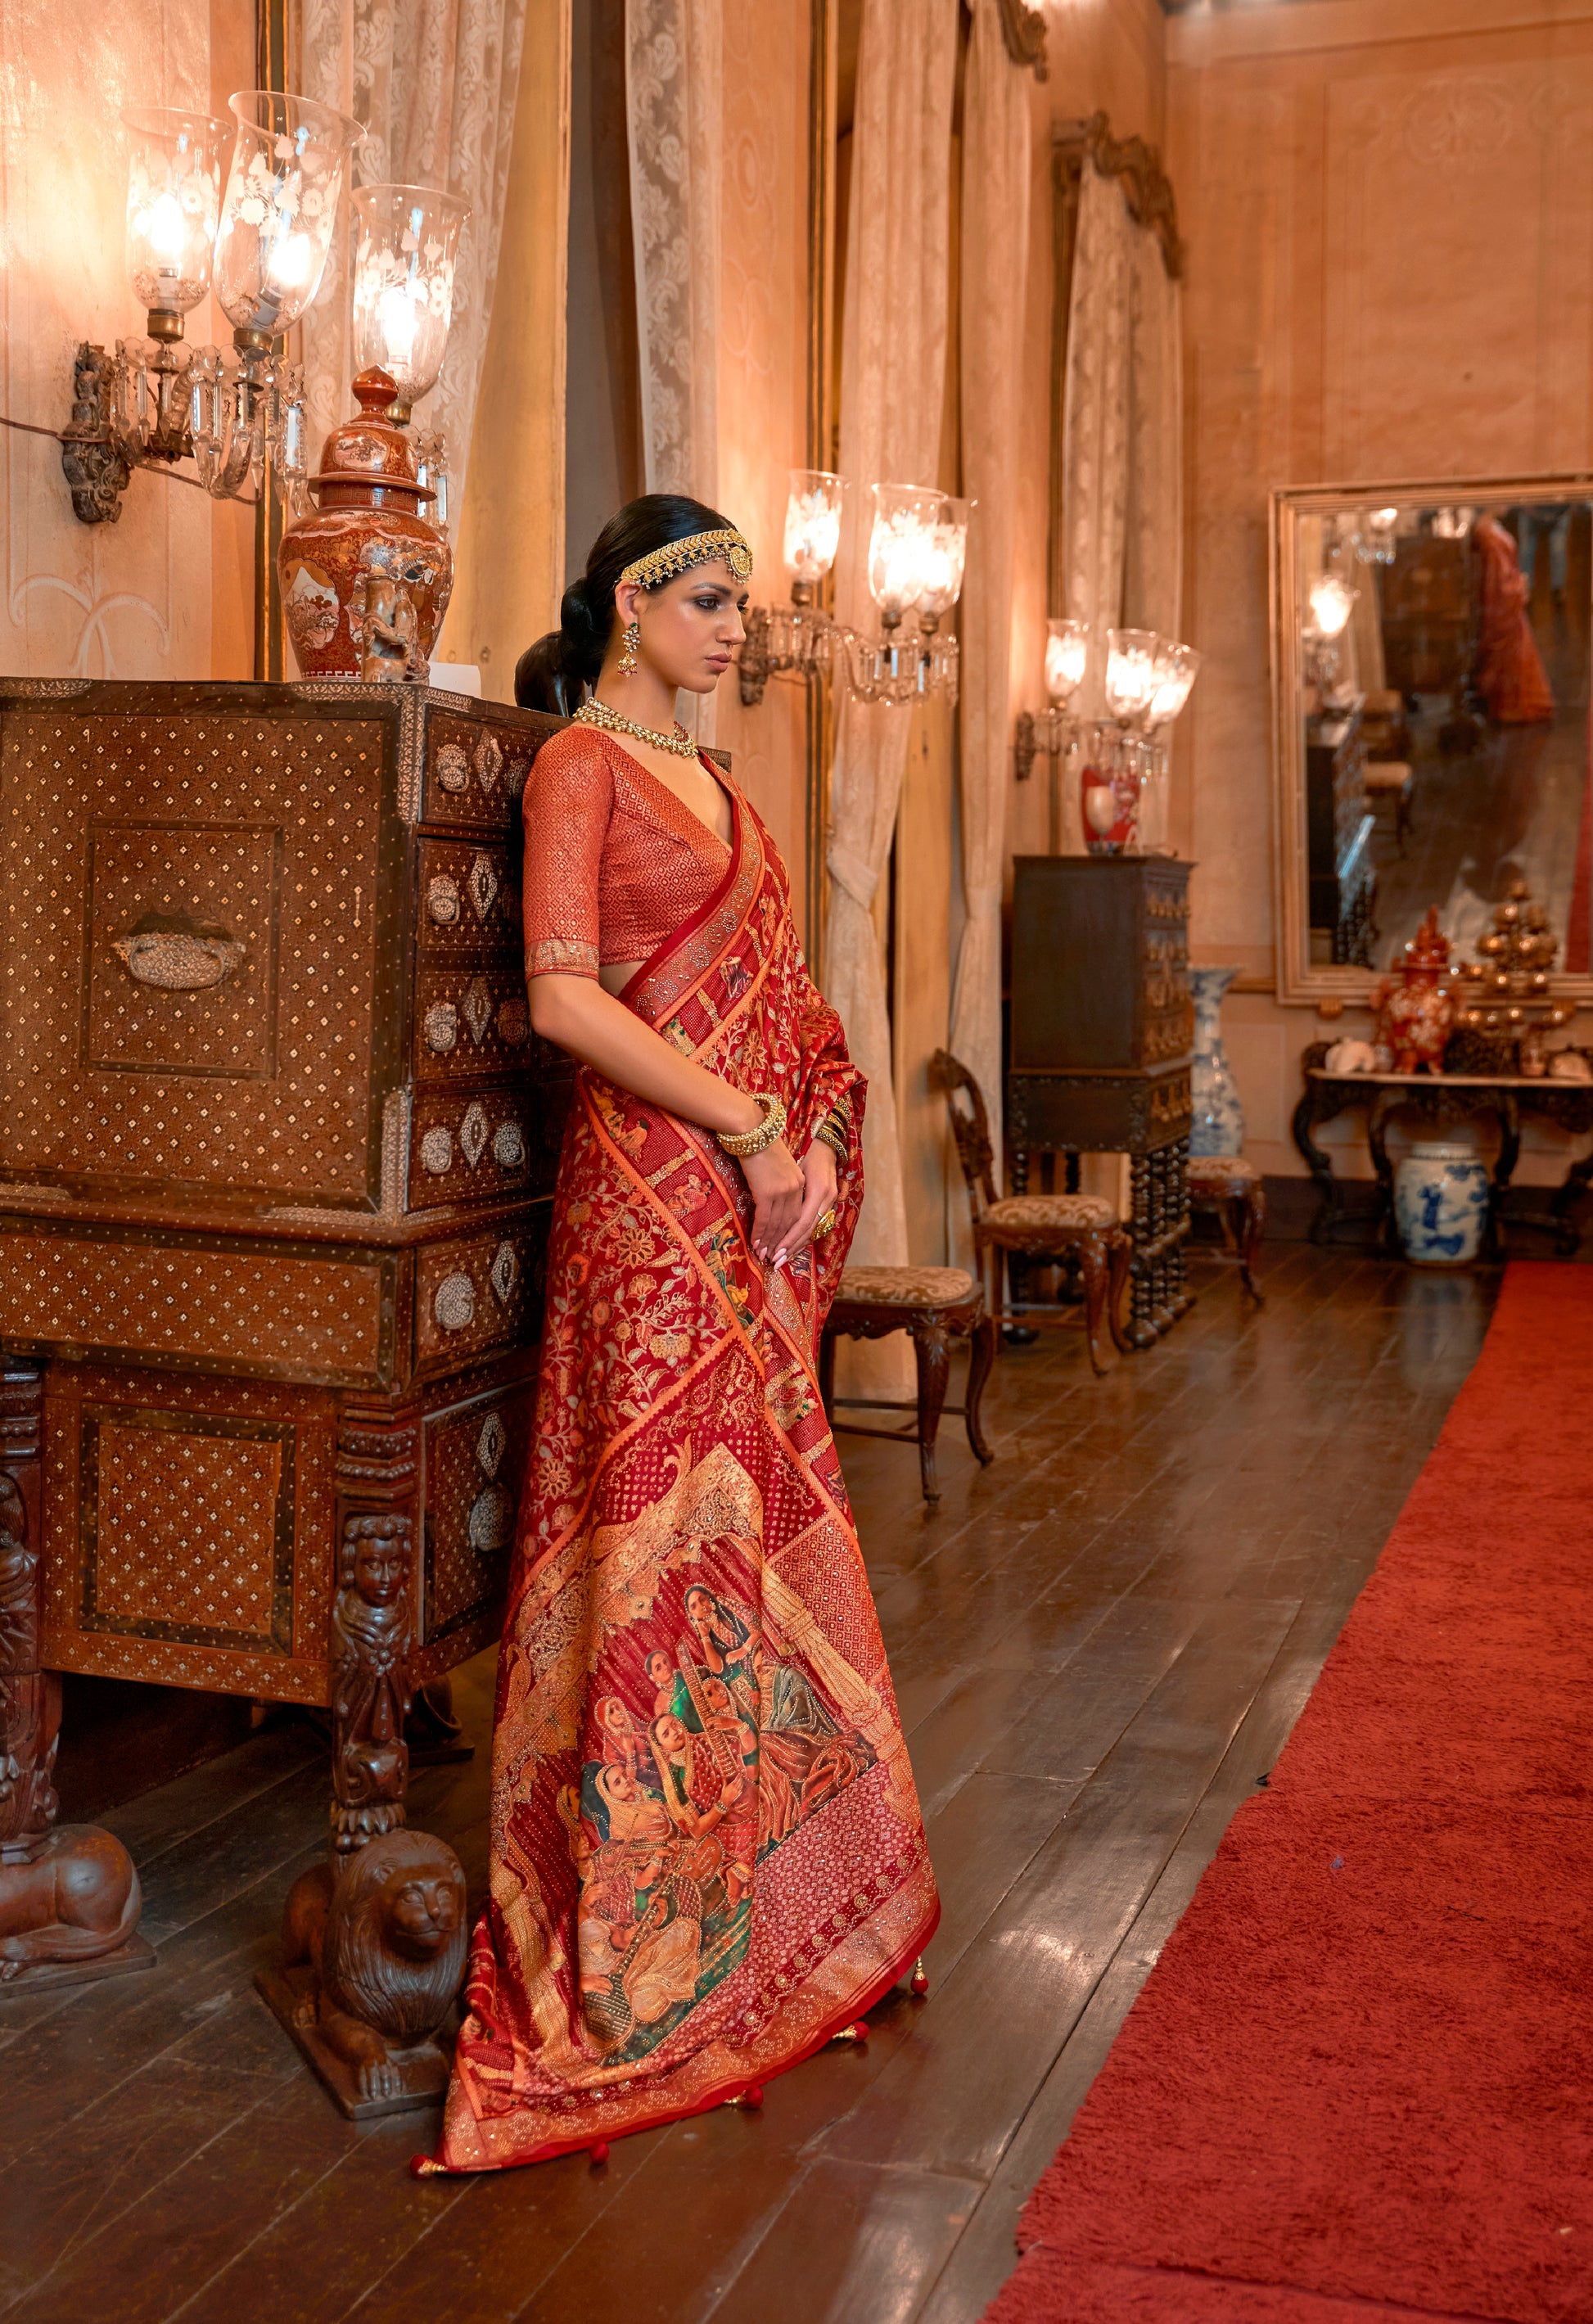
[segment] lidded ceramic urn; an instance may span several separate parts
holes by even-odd
[[[398,390],[390,374],[373,365],[355,378],[357,415],[327,433],[319,472],[309,483],[318,504],[285,528],[279,550],[279,569],[289,633],[301,675],[422,680],[452,593],[453,558],[447,539],[420,511],[436,494],[419,480],[415,453],[407,432],[388,413]]]
[[[1441,1072],[1445,1047],[1455,1023],[1455,1002],[1445,981],[1450,947],[1439,927],[1437,908],[1430,908],[1414,938],[1405,944],[1398,983],[1387,979],[1373,991],[1378,1041],[1389,1050],[1395,1073]]]

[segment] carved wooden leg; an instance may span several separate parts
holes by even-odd
[[[969,1374],[965,1399],[965,1422],[970,1446],[981,1464],[988,1465],[996,1457],[982,1433],[981,1412],[983,1393],[994,1363],[997,1347],[997,1329],[994,1315],[987,1312],[980,1318],[971,1335]]]
[[[1103,1376],[1106,1370],[1101,1346],[1101,1330],[1108,1305],[1109,1263],[1104,1236],[1100,1231],[1084,1233],[1078,1242],[1077,1250],[1083,1284],[1087,1341],[1092,1368],[1097,1377]]]
[[[57,1801],[52,1781],[59,1736],[60,1678],[40,1667],[42,1588],[41,1472],[43,1373],[39,1366],[11,1360],[0,1373],[0,1989],[79,1980],[153,1965],[154,1950],[136,1933],[142,1902],[138,1876],[124,1846],[110,1834],[92,1826],[56,1826]]]
[[[927,1317],[912,1324],[917,1378],[917,1427],[924,1499],[934,1504],[940,1496],[934,1451],[949,1376],[949,1338],[944,1324]]]
[[[414,1695],[410,1669],[419,1595],[417,1423],[384,1404],[347,1401],[339,1429],[336,1563],[331,1618],[333,1796],[329,1858],[297,1881],[286,1903],[281,1970],[261,1974],[259,1988],[347,2115],[356,2118],[433,2103],[447,2085],[447,2060],[433,2037],[463,1981],[467,1941],[463,1868],[447,1843],[405,1827],[410,1756],[405,1733]]]
[[[1130,1352],[1133,1345],[1128,1330],[1126,1311],[1132,1256],[1132,1241],[1128,1232],[1120,1227],[1112,1231],[1110,1237],[1110,1282],[1108,1300],[1108,1318],[1114,1344],[1121,1354]]]
[[[1257,1304],[1265,1304],[1265,1296],[1258,1286],[1253,1269],[1259,1254],[1265,1229],[1266,1196],[1264,1186],[1258,1179],[1247,1187],[1235,1204],[1235,1224],[1240,1275],[1244,1287]]]

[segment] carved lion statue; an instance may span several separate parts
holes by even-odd
[[[284,1917],[283,1963],[286,1969],[307,1965],[313,1973],[313,1988],[301,2004],[300,2023],[317,2023],[328,2046],[354,2070],[363,2098],[401,2096],[403,2074],[391,2053],[413,2047],[437,2031],[460,1987],[466,1962],[465,1883],[458,1859],[447,1844],[428,1834],[401,1828],[373,1840],[333,1869],[324,1863],[303,1875],[290,1892]]]

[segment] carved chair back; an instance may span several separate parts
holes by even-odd
[[[982,1093],[970,1068],[942,1048],[930,1060],[930,1079],[944,1092],[961,1166],[968,1191],[972,1218],[976,1225],[985,1207],[998,1200],[993,1173],[994,1160],[988,1112]]]

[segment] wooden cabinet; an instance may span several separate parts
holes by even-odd
[[[1161,857],[1037,856],[1015,859],[1007,1121],[1014,1191],[1027,1189],[1029,1152],[1121,1152],[1131,1156],[1133,1274],[1131,1335],[1147,1345],[1191,1304],[1183,1278],[1183,1242],[1189,1227],[1184,1176],[1191,1115],[1190,1065],[1193,1024],[1187,949],[1189,864]]]
[[[519,798],[536,751],[560,722],[428,689],[342,683],[246,686],[4,681],[0,686],[0,808],[9,906],[0,928],[0,1335],[13,1416],[5,1466],[16,1489],[42,1666],[327,1705],[334,1692],[333,1601],[360,1519],[382,1516],[400,1547],[409,1682],[434,1681],[496,1636],[529,1430],[548,1209],[570,1069],[530,1032],[521,964]]]

